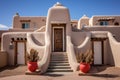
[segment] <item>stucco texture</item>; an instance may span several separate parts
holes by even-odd
[[[2,51],[0,51],[0,68],[4,67],[8,64],[7,57],[8,57],[6,52]]]
[[[8,55],[8,60],[7,58],[8,62],[8,65],[14,65],[14,59],[15,51],[15,47],[13,43],[13,49],[10,49],[10,44],[12,40],[10,39],[13,38],[15,39],[20,38],[26,38],[26,32],[6,32],[8,33],[4,33],[2,36],[1,50],[2,51],[6,51]]]
[[[91,34],[88,32],[73,32],[71,37],[68,38],[67,46],[68,52],[68,58],[70,65],[73,70],[73,71],[77,71],[79,66],[79,64],[76,59],[76,55],[77,53],[81,54],[79,53],[84,53],[89,49],[91,49]]]
[[[120,50],[120,42],[116,41],[111,33],[109,31],[108,35],[110,46],[112,53],[113,58],[115,66],[118,67],[120,67],[120,52],[119,54]]]

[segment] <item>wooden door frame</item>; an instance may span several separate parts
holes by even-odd
[[[62,52],[66,51],[66,27],[65,29],[66,24],[52,24],[52,28],[51,32],[52,30],[51,37],[52,49],[53,52],[55,52],[54,47],[54,30],[57,28],[62,29],[63,35],[63,48]]]
[[[64,51],[64,27],[53,27],[53,35],[52,33],[53,37],[53,51],[55,51],[55,33],[54,33],[56,29],[61,29],[62,31],[62,51]],[[57,52],[57,51],[56,50],[56,52]]]
[[[98,41],[101,42],[101,48],[102,52],[101,50],[102,54],[101,52],[102,58],[102,64],[100,65],[104,65],[104,41],[108,38],[91,38],[92,43],[92,47],[93,57],[94,59],[94,41]],[[93,60],[93,65],[95,65],[94,62]]]
[[[18,45],[19,42],[25,43],[24,44],[24,49],[25,47],[24,51],[24,55],[25,65],[27,64],[26,61],[27,61],[26,56],[26,41],[15,41],[14,42],[15,47],[14,52],[14,65],[15,65],[19,64],[17,62],[18,55],[17,57]]]

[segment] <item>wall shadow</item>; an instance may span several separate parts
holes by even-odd
[[[92,65],[90,70],[89,73],[97,73],[101,72],[105,70],[109,67],[111,66],[108,65]]]
[[[90,73],[83,75],[78,74],[80,75],[78,76],[91,76],[95,77],[108,78],[115,78],[120,77],[119,75],[111,74],[99,74],[95,73],[89,74]]]
[[[85,74],[81,74],[81,73],[77,75],[82,76],[91,76],[95,77],[108,78],[115,78],[120,77],[120,75],[119,74],[115,74],[109,73],[107,71],[107,74],[105,70],[110,67],[113,67],[108,65],[103,66],[101,65],[102,66],[98,65],[100,66],[91,66],[91,70],[87,73]],[[105,71],[105,72],[104,73],[104,71]],[[100,74],[100,72],[101,72],[101,73]]]
[[[17,68],[18,67],[20,66],[18,65],[14,66],[7,66],[0,68],[0,72],[7,70],[12,70]]]

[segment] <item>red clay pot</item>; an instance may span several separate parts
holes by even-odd
[[[29,71],[34,72],[35,72],[38,67],[37,62],[28,62],[27,65]]]
[[[87,73],[90,69],[90,64],[88,63],[80,63],[80,70],[85,73]]]

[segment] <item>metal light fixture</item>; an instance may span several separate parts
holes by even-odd
[[[14,43],[13,45],[14,38],[11,38],[11,41],[9,45],[9,49],[13,49],[14,47]]]

